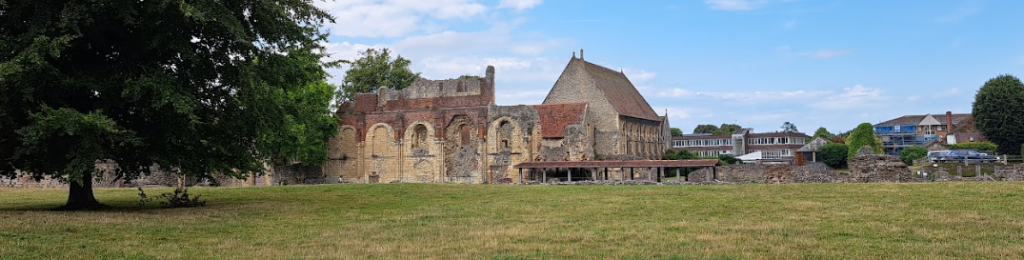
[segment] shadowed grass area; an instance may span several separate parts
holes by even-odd
[[[136,189],[96,189],[96,198],[113,209],[91,212],[52,211],[65,201],[66,189],[0,189],[0,259],[104,258],[158,259],[362,259],[366,258],[443,259],[625,258],[630,259],[882,259],[997,259],[1024,258],[1024,182],[951,182],[947,183],[735,185],[723,186],[530,186],[406,184],[294,186],[257,188],[192,188],[189,193],[203,195],[208,201],[208,207],[180,209],[137,208]],[[146,190],[151,196],[171,189]]]

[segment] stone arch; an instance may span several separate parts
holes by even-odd
[[[331,155],[331,158],[346,159],[358,157],[358,143],[359,143],[357,131],[352,125],[343,125],[339,127],[339,132],[336,136],[338,143],[338,147],[337,151],[332,151],[337,153]]]
[[[386,182],[392,179],[395,172],[394,161],[395,154],[393,129],[390,125],[383,123],[379,123],[370,127],[366,137],[366,141],[364,146],[366,158],[369,162],[367,176],[367,181],[371,183],[378,182]]]
[[[504,116],[491,121],[488,127],[486,142],[486,146],[488,167],[486,169],[488,174],[484,181],[488,183],[504,183],[513,182],[517,180],[512,174],[513,170],[512,166],[525,161],[529,154],[528,149],[528,145],[524,140],[524,135],[530,135],[531,133],[524,133],[519,122],[507,116]]]
[[[509,117],[505,116],[492,121],[489,128],[487,139],[489,142],[488,148],[489,152],[501,152],[506,149],[509,150],[517,150],[519,149],[517,140],[521,142],[522,136],[521,128],[518,123],[514,121]]]
[[[423,121],[416,121],[409,125],[406,131],[405,130],[404,142],[409,144],[412,149],[421,148],[429,148],[433,142],[433,136],[435,136],[435,131],[433,126],[431,123]]]
[[[374,157],[379,156],[387,156],[391,154],[391,149],[394,143],[393,136],[393,129],[390,125],[383,123],[379,123],[370,127],[366,139],[369,150],[369,154]]]
[[[466,115],[455,115],[449,122],[445,130],[444,150],[445,158],[445,175],[447,181],[464,182],[473,182],[479,179],[479,168],[480,155],[478,151],[479,145],[479,137],[474,134],[479,132],[476,125],[473,120]]]
[[[400,174],[403,178],[402,182],[434,182],[437,176],[436,159],[434,156],[440,152],[436,148],[434,135],[435,131],[434,127],[431,123],[423,121],[415,121],[408,126],[403,139],[403,158],[401,162],[404,164],[404,174]]]

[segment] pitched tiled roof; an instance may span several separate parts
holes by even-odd
[[[959,121],[961,122],[956,122],[956,117],[954,114],[954,132],[958,133],[965,132],[976,132],[978,131],[974,123],[973,117],[969,116],[968,116]]]
[[[906,115],[877,124],[873,126],[887,126],[908,125],[917,125],[926,115]],[[944,115],[942,119],[944,121]],[[936,117],[937,121],[939,119]]]
[[[916,125],[922,121],[927,115],[906,115],[893,119],[874,125],[875,126],[885,126],[908,125]],[[952,114],[952,121],[953,125],[957,125],[964,120],[970,118],[972,114]],[[932,114],[932,117],[939,121],[943,126],[946,122],[946,113],[940,114]]]
[[[582,125],[586,109],[586,103],[561,103],[555,104],[532,105],[538,111],[541,127],[541,134],[543,138],[560,138],[564,137],[564,130],[566,126],[573,125]]]
[[[985,137],[979,132],[961,132],[955,134],[956,142],[958,143],[981,142],[982,142],[986,141]]]
[[[821,148],[827,144],[826,140],[820,137],[818,137],[813,140],[804,146],[797,150],[799,152],[816,152],[821,151]]]
[[[624,74],[583,60],[579,60],[582,61],[586,71],[595,83],[619,114],[636,118],[658,121],[659,117]]]

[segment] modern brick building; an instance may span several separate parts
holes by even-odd
[[[696,153],[699,157],[716,157],[723,154],[736,156],[740,156],[757,152],[761,152],[761,159],[781,159],[792,158],[798,150],[806,144],[806,134],[798,132],[777,132],[753,133],[753,129],[745,128],[737,131],[731,135],[691,134],[687,134],[681,137],[672,137],[672,149],[679,150],[685,150]]]

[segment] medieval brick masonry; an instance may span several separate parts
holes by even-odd
[[[456,79],[436,80],[419,79],[406,89],[398,90],[380,88],[374,93],[357,94],[352,101],[342,104],[338,114],[339,134],[329,142],[329,163],[323,168],[326,176],[339,182],[373,183],[388,182],[505,183],[518,182],[512,173],[515,164],[532,161],[582,161],[606,158],[657,159],[667,147],[666,142],[670,139],[666,117],[657,115],[624,74],[586,61],[574,54],[542,105],[495,106],[494,68],[488,65],[485,77],[465,76]]]

